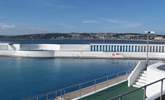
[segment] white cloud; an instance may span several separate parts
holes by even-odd
[[[98,20],[83,20],[82,23],[85,24],[96,24],[101,22]]]
[[[104,24],[116,27],[125,28],[134,28],[138,27],[143,26],[143,24],[138,22],[123,20],[116,19],[106,18],[100,18],[96,19],[88,20],[83,20],[82,23],[85,24],[102,24],[106,25]]]
[[[143,26],[143,24],[141,23],[131,22],[133,23],[129,23],[123,24],[123,27],[128,28],[137,28]]]
[[[101,18],[102,21],[109,23],[115,26],[117,26],[123,28],[135,28],[143,26],[143,24],[139,22],[132,21],[122,20],[117,19],[105,18]]]
[[[2,35],[6,34],[6,35],[21,34],[27,34],[40,33],[44,33],[45,31],[45,33],[49,31],[47,30],[46,29],[35,26],[27,26],[25,25],[17,26],[13,24],[0,23],[0,34],[4,34]]]
[[[12,24],[0,23],[0,31],[3,30],[7,30],[15,28],[15,26],[16,25]]]
[[[127,21],[119,20],[113,19],[106,19],[104,20],[110,23],[117,24],[121,24],[130,23]]]

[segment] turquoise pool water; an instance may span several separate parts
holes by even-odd
[[[136,65],[137,61],[138,60],[123,60],[101,59],[70,59],[72,58],[64,59],[43,59],[23,58],[1,57],[0,58],[0,100],[17,100],[21,99],[25,97],[32,96],[54,90],[78,83],[83,82],[97,78],[103,76],[111,74],[115,74],[121,72],[130,70]]]

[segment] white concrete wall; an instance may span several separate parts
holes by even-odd
[[[0,50],[8,50],[8,44],[4,43],[0,43]]]
[[[25,51],[30,50],[60,50],[60,45],[56,44],[21,44],[21,50],[27,50]]]
[[[140,58],[146,59],[146,52],[99,52],[83,51],[56,51],[55,56],[56,57],[74,57],[89,58],[122,58],[131,59],[129,58],[136,59],[142,59]],[[149,58],[152,59],[165,59],[165,53],[149,53]]]
[[[15,51],[4,50],[0,50],[0,56],[12,56],[12,55]]]
[[[111,52],[97,52],[83,51],[56,51],[55,53],[55,57],[71,57],[86,58],[124,58],[122,56],[118,55],[113,57]]]
[[[53,51],[17,51],[13,52],[12,56],[23,57],[54,57],[54,53],[56,52]]]
[[[94,52],[81,50],[77,51],[76,49],[76,51],[68,50],[53,50],[53,53],[54,52],[56,53],[52,55],[55,57],[71,57],[76,58],[74,57],[81,58],[119,58],[124,59],[122,58],[131,59],[141,59],[141,58],[145,59],[146,57],[146,53],[142,52],[141,53],[137,52]],[[149,56],[149,58],[154,59],[165,59],[165,53],[150,53]],[[3,55],[8,55],[8,53],[6,54],[7,53],[2,53],[3,50],[1,50],[0,53],[0,55],[5,56]],[[29,51],[24,51],[25,50],[19,52],[21,57],[21,55],[24,56],[23,53],[24,52],[26,52],[25,53]],[[20,50],[8,50],[9,52],[13,51],[17,51],[17,52]],[[35,51],[33,51],[37,53],[38,52],[39,55],[40,51]],[[33,52],[32,50],[34,50],[33,48],[31,51],[28,52]],[[49,51],[52,51],[52,50],[48,49],[50,50],[46,49]],[[41,49],[43,48],[39,49],[39,50],[43,50]],[[43,52],[45,50],[44,48]],[[17,54],[18,56],[20,55],[18,54]],[[11,52],[10,54],[12,55]]]
[[[38,58],[43,57],[41,58],[46,57],[54,57],[54,53],[56,52],[52,51],[16,51],[12,50],[10,51],[2,50],[4,51],[0,51],[0,56],[9,56],[22,57],[40,57]]]
[[[20,50],[20,44],[8,44],[8,50]]]
[[[54,57],[73,57],[90,58],[136,58],[134,59],[140,58],[138,59],[143,58],[145,59],[147,57],[147,53],[145,52],[112,52],[94,51],[90,51],[90,45],[88,44],[20,44],[13,44],[9,45],[8,43],[1,43],[4,45],[8,45],[8,50],[25,51],[40,51],[45,50],[56,51]],[[161,52],[160,53],[156,52],[149,52],[148,54],[149,58],[154,59],[165,59],[165,53]],[[122,44],[107,44],[109,45],[124,45]],[[141,44],[135,44],[138,45],[143,45]],[[102,44],[105,45],[107,45],[106,44]],[[143,46],[145,45],[144,43]],[[132,43],[131,45],[133,45]]]
[[[0,43],[0,50],[20,50],[20,44],[14,44],[4,43]]]
[[[146,58],[147,57],[147,53],[145,52],[120,52],[118,53],[122,54],[124,58]],[[149,52],[148,55],[149,58],[152,59],[164,59],[165,57],[165,53],[159,52],[161,53],[155,52]]]
[[[21,50],[54,50],[69,51],[89,51],[90,49],[90,45],[82,44],[21,44]]]
[[[165,78],[165,71],[164,71],[157,69],[157,67],[163,64],[165,64],[165,63],[158,62],[158,63],[153,64],[148,67],[147,66],[147,71],[148,75],[147,76],[147,80],[151,83],[160,79]],[[159,82],[154,84],[153,84],[147,87],[146,90],[146,94],[148,99],[146,100],[153,100],[159,97],[161,92],[161,82]],[[165,79],[163,82],[163,94],[165,94]]]
[[[129,76],[127,80],[128,80],[128,85],[129,87],[133,85],[134,81],[135,82],[141,71],[142,71],[146,68],[145,64],[146,65],[145,61],[139,61],[135,68],[134,69]]]
[[[146,93],[147,99],[145,100],[154,100],[158,98],[159,96],[160,98],[161,90],[161,82],[157,82],[159,83],[156,83],[147,87],[146,89]],[[165,80],[163,83],[163,94],[165,94]],[[163,98],[163,100],[164,100],[164,99]]]
[[[60,46],[60,50],[63,51],[90,51],[90,45],[88,44],[61,44]]]

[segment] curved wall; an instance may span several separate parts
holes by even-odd
[[[60,44],[60,50],[63,51],[90,51],[90,45],[88,44]]]
[[[23,57],[54,57],[54,53],[56,52],[53,51],[17,51],[13,52],[12,56]]]
[[[21,50],[27,50],[25,51],[30,50],[60,50],[60,45],[56,44],[21,44],[20,49]]]

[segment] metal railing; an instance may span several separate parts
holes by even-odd
[[[163,79],[160,79],[156,81],[153,82],[141,87],[127,92],[116,96],[109,99],[107,100],[122,100],[122,98],[123,98],[130,95],[131,94],[135,93],[140,90],[143,89],[144,91],[143,96],[143,100],[146,100],[147,96],[146,95],[146,89],[147,87],[156,83],[161,82],[160,89],[160,100],[164,100],[163,97],[163,82],[165,79],[165,78],[161,78]]]
[[[96,87],[96,84],[100,84],[104,82],[123,75],[128,75],[132,70],[131,68],[131,70],[123,72],[112,74],[101,77],[90,81],[85,81],[87,82],[80,83],[73,85],[60,89],[59,89],[55,91],[50,92],[41,94],[36,96],[30,97],[23,99],[24,100],[55,100],[56,96],[57,97],[65,98],[65,94],[70,93],[76,91],[80,90],[79,91],[79,97],[80,97],[85,93],[81,92],[81,89],[89,87],[95,85]],[[106,85],[108,85],[107,83]]]

